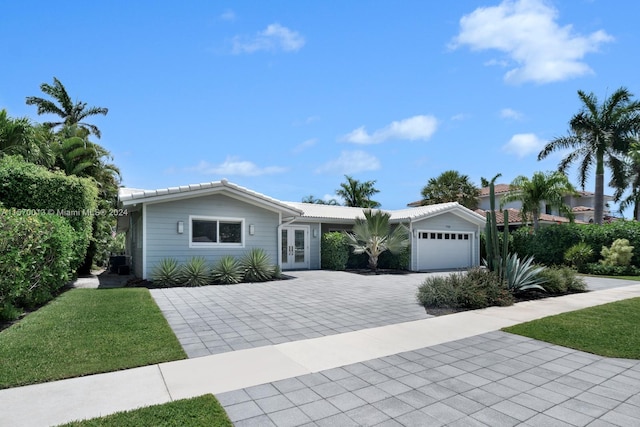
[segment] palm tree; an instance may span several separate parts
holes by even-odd
[[[381,204],[370,199],[372,196],[380,191],[374,187],[376,180],[361,182],[347,175],[345,175],[347,182],[340,184],[340,189],[336,190],[336,194],[345,200],[345,206],[369,208],[378,208]]]
[[[636,141],[631,143],[628,157],[626,177],[627,181],[627,187],[631,187],[631,193],[624,199],[621,198],[625,189],[621,188],[617,189],[615,196],[615,201],[620,202],[619,207],[620,212],[633,205],[634,211],[633,216],[635,220],[640,221],[640,140],[636,139]]]
[[[58,116],[63,120],[58,122],[45,122],[44,125],[53,128],[62,125],[70,126],[76,125],[84,130],[88,134],[93,134],[100,139],[101,133],[97,126],[82,121],[90,116],[99,115],[105,115],[109,112],[107,108],[99,107],[87,107],[87,103],[78,101],[74,104],[68,94],[62,83],[55,76],[53,79],[53,85],[46,83],[41,84],[40,89],[44,93],[54,99],[52,100],[32,96],[26,98],[26,105],[37,105],[37,115],[46,114],[53,114]]]
[[[352,246],[354,254],[359,254],[366,253],[369,257],[369,266],[374,272],[377,268],[379,256],[387,250],[396,255],[409,245],[409,233],[407,227],[403,224],[399,224],[392,230],[389,222],[390,214],[385,212],[379,211],[373,213],[371,209],[364,209],[364,214],[365,218],[357,218],[353,228],[351,232],[344,232],[350,245]]]
[[[575,193],[575,189],[564,174],[557,172],[546,173],[540,172],[536,172],[531,179],[524,176],[517,176],[510,184],[510,191],[501,197],[500,208],[509,202],[518,201],[522,202],[521,209],[521,217],[526,220],[530,215],[533,219],[534,230],[539,230],[539,218],[541,213],[540,208],[542,202],[546,202],[547,205],[558,209],[563,214],[571,218],[572,214],[571,209],[563,202],[563,197]]]
[[[463,175],[454,170],[450,170],[444,172],[436,178],[431,178],[421,192],[423,199],[422,204],[427,205],[450,202],[457,202],[466,207],[473,210],[477,209],[480,191],[475,185],[471,183],[467,175]]]
[[[317,198],[312,195],[308,195],[310,196],[307,196],[302,199],[302,203],[320,204],[329,205],[338,205],[338,203],[335,199],[331,199],[327,200]]]
[[[595,165],[595,183],[594,222],[602,225],[604,206],[604,177],[605,165],[610,168],[612,176],[611,185],[617,188],[625,187],[624,158],[629,146],[631,135],[640,128],[640,102],[631,100],[632,94],[625,88],[619,88],[601,104],[593,93],[587,94],[582,91],[578,91],[578,95],[583,105],[581,111],[572,117],[569,123],[571,132],[569,136],[556,138],[549,142],[538,155],[538,160],[544,159],[553,151],[569,149],[573,150],[561,160],[558,169],[563,173],[575,162],[579,161],[579,176],[581,187],[584,188],[588,175]]]
[[[40,125],[33,125],[27,117],[14,119],[8,116],[7,112],[4,109],[0,111],[0,154],[13,155],[20,155],[25,161],[41,165],[48,167],[52,166],[55,159],[50,143],[51,139],[51,135]]]

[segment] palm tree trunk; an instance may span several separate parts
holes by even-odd
[[[533,226],[535,231],[538,231],[539,229],[539,218],[540,214],[539,210],[535,209],[532,212],[533,222]]]
[[[604,196],[604,153],[600,152],[597,153],[595,181],[595,189],[594,212],[594,224],[602,225],[603,220]]]

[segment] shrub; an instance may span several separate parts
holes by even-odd
[[[206,260],[202,257],[193,257],[184,264],[181,269],[181,280],[185,286],[196,287],[208,285],[211,281],[210,272]]]
[[[564,267],[559,269],[564,277],[568,293],[569,292],[582,292],[586,290],[586,282],[582,278],[578,277],[576,273],[573,269]]]
[[[584,273],[589,274],[595,275],[614,276],[640,276],[640,269],[632,265],[624,266],[619,266],[607,265],[600,263],[589,263],[584,266]]]
[[[533,265],[533,257],[530,256],[521,261],[517,254],[513,253],[507,256],[505,277],[507,283],[507,287],[511,292],[516,293],[535,289],[545,291],[541,284],[544,283],[544,278],[540,277],[540,273],[544,271],[544,267],[537,266]]]
[[[572,246],[565,252],[564,257],[565,262],[569,265],[579,269],[593,259],[594,252],[590,245],[584,242],[580,242]]]
[[[349,245],[343,233],[339,232],[330,232],[322,235],[321,240],[321,268],[332,270],[345,270],[349,256]]]
[[[385,251],[380,255],[378,263],[379,267],[384,269],[407,270],[409,269],[411,257],[411,249],[410,244],[400,252],[395,254],[389,251]]]
[[[513,304],[514,300],[510,292],[506,289],[496,273],[484,269],[476,268],[467,272],[453,273],[447,276],[429,276],[418,289],[417,298],[420,304],[428,308],[451,308],[474,309],[495,305],[503,306]]]
[[[231,256],[225,256],[218,261],[211,270],[211,278],[214,283],[223,284],[223,285],[240,283],[242,279],[242,269],[237,259]]]
[[[23,209],[27,212],[39,212],[56,214],[63,217],[77,233],[74,240],[68,243],[72,246],[73,256],[70,267],[74,270],[83,263],[92,233],[92,223],[96,207],[98,190],[94,182],[89,179],[65,175],[61,172],[52,172],[41,166],[24,162],[20,157],[12,156],[0,157],[0,200],[5,208]]]
[[[452,282],[448,277],[440,276],[429,276],[418,289],[417,296],[418,302],[425,307],[440,308],[454,308],[458,307],[458,303],[455,289]]]
[[[173,258],[163,258],[155,267],[152,273],[152,280],[157,286],[172,287],[181,284],[182,278],[181,268],[177,260]]]
[[[272,267],[272,278],[276,280],[278,280],[282,279],[282,271],[279,265],[278,266],[277,264]]]
[[[512,253],[517,253],[522,257],[533,256],[537,262],[546,265],[551,265],[562,264],[564,259],[564,255],[570,247],[584,240],[582,237],[582,229],[583,225],[569,224],[554,224],[556,225],[545,226],[536,231],[527,227],[520,228],[512,233],[513,239]]]
[[[542,285],[547,292],[551,294],[566,294],[568,289],[565,277],[560,269],[553,267],[549,267],[540,273],[540,277],[544,279],[544,284]]]
[[[270,280],[273,274],[273,269],[270,258],[262,248],[253,248],[243,256],[240,262],[244,277],[244,281],[251,282],[262,282]]]
[[[2,209],[0,213],[0,319],[15,319],[21,312],[20,308],[30,308],[47,302],[67,283],[71,275],[71,263],[74,257],[73,246],[76,236],[75,232],[64,218],[49,214],[31,215],[23,215],[14,211]]]
[[[602,249],[601,254],[603,258],[600,262],[605,265],[616,266],[625,266],[629,265],[633,254],[634,247],[629,245],[629,241],[626,239],[617,239],[612,244],[610,248],[604,247]]]

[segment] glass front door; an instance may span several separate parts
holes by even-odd
[[[282,265],[282,269],[309,269],[308,257],[308,247],[307,243],[308,237],[308,229],[300,227],[284,227],[282,230],[282,245],[281,249]]]

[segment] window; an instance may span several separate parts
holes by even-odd
[[[191,234],[190,247],[201,247],[222,246],[226,245],[233,246],[243,246],[243,237],[244,219],[228,218],[194,217],[190,217],[191,227],[190,226]]]

